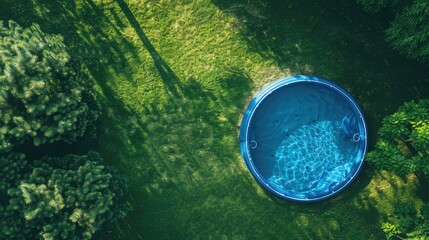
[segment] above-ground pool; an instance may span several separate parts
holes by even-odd
[[[357,175],[362,166],[367,144],[367,133],[365,121],[361,110],[356,102],[349,93],[337,85],[327,80],[312,76],[304,76],[300,75],[281,79],[264,88],[253,99],[246,110],[241,124],[240,135],[240,147],[245,163],[256,180],[265,188],[276,195],[283,198],[298,201],[315,201],[324,199],[337,193],[346,187]]]

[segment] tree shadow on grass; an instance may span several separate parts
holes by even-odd
[[[234,136],[237,131],[236,126],[240,112],[248,91],[239,91],[245,89],[250,90],[252,81],[235,69],[226,71],[225,76],[219,80],[218,89],[209,89],[201,84],[198,79],[188,79],[178,87],[179,98],[175,98],[165,109],[160,109],[156,106],[145,105],[144,117],[135,119],[135,124],[128,127],[121,127],[120,121],[125,116],[118,116],[118,126],[112,126],[111,138],[124,135],[126,139],[119,139],[108,149],[109,155],[118,156],[124,160],[130,182],[130,188],[133,193],[129,200],[134,209],[118,227],[128,239],[150,238],[167,239],[173,236],[177,239],[185,239],[189,237],[185,233],[187,228],[181,224],[187,223],[182,218],[187,218],[189,213],[199,206],[202,201],[211,194],[206,185],[218,185],[219,181],[232,172],[236,172],[238,167],[235,161],[236,144],[229,144],[224,140],[226,136]],[[110,237],[116,233],[105,230],[99,237]],[[189,212],[177,214],[187,208]],[[131,131],[142,131],[133,135]],[[229,95],[228,91],[237,93]],[[108,139],[106,143],[112,141]]]
[[[124,69],[129,70],[129,58],[125,53],[131,54],[133,60],[139,60],[137,49],[131,42],[122,36],[121,27],[112,22],[96,4],[90,0],[83,0],[75,1],[71,0],[61,1],[37,0],[33,1],[36,14],[33,21],[39,23],[44,31],[62,35],[66,44],[70,49],[69,53],[75,60],[88,66],[88,70],[91,71],[94,65],[106,65],[123,74],[131,71],[124,71]],[[128,73],[127,78],[131,80],[132,76]]]
[[[164,83],[168,88],[169,92],[172,93],[175,98],[179,97],[178,89],[176,85],[179,83],[179,79],[171,68],[162,58],[152,44],[149,39],[146,35],[135,17],[124,0],[116,0],[120,8],[125,15],[131,25],[135,31],[141,41],[151,56],[158,71]]]
[[[131,57],[135,62],[140,60],[137,49],[132,42],[123,37],[121,30],[124,26],[121,22],[111,20],[104,12],[104,10],[99,7],[91,0],[70,0],[60,1],[38,0],[31,1],[27,0],[20,0],[14,1],[6,0],[2,5],[1,11],[5,13],[1,17],[3,21],[14,20],[26,27],[34,23],[38,23],[44,32],[55,34],[59,34],[63,36],[65,45],[69,48],[70,61],[85,65],[89,71],[99,75],[100,71],[93,71],[93,69],[101,69],[102,66],[108,66],[118,72],[125,75],[128,79],[132,79],[131,71],[129,61]],[[100,76],[97,81],[106,80]]]
[[[350,92],[356,98],[363,108],[367,118],[370,132],[377,132],[383,116],[392,112],[405,101],[416,98],[428,97],[429,93],[424,91],[429,83],[429,68],[399,55],[386,44],[383,33],[393,16],[388,15],[373,15],[363,12],[362,7],[354,0],[344,1],[336,0],[327,2],[323,1],[298,0],[284,1],[250,0],[211,0],[222,11],[235,17],[235,25],[252,50],[266,58],[275,60],[280,68],[290,68],[293,74],[312,74],[326,77],[338,83]],[[374,141],[375,134],[369,134],[371,146]]]
[[[106,82],[102,81],[107,71],[102,65],[95,64],[91,69],[106,99],[99,136],[103,136],[98,143],[98,147],[109,162],[120,168],[130,181],[130,190],[129,203],[134,207],[134,211],[130,212],[125,220],[98,234],[98,238],[141,238],[155,236],[160,239],[171,237],[170,233],[183,232],[178,226],[170,226],[169,231],[165,231],[166,224],[174,224],[172,220],[166,222],[161,219],[174,219],[175,215],[171,212],[183,207],[201,200],[193,198],[194,185],[199,183],[203,185],[211,179],[217,180],[217,174],[226,174],[236,168],[234,155],[236,145],[225,142],[225,136],[236,136],[238,119],[252,85],[252,80],[238,68],[225,69],[225,74],[212,86],[204,86],[199,79],[180,80],[166,62],[160,57],[127,5],[122,1],[117,1],[120,7],[141,41],[150,54],[159,73],[170,95],[168,104],[162,108],[155,105],[143,105],[143,113],[138,113],[126,106]],[[152,216],[158,216],[155,220]]]

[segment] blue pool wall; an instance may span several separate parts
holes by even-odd
[[[264,88],[256,94],[249,104],[243,116],[241,123],[239,137],[241,154],[247,167],[258,183],[270,192],[281,198],[298,202],[311,202],[320,201],[334,196],[346,188],[356,177],[362,168],[366,151],[367,151],[367,127],[363,112],[356,101],[348,92],[338,85],[326,79],[317,76],[305,75],[296,75],[279,79]],[[275,188],[269,184],[269,180],[264,177],[257,169],[252,159],[249,147],[250,147],[248,139],[251,137],[250,126],[252,117],[257,108],[270,93],[282,87],[295,83],[301,83],[304,82],[320,84],[330,87],[337,92],[347,101],[351,102],[357,112],[358,112],[363,124],[360,127],[359,132],[363,134],[364,141],[360,141],[359,153],[358,156],[362,156],[359,165],[355,165],[350,171],[355,173],[349,178],[345,184],[337,188],[330,194],[322,196],[313,196],[310,198],[297,198],[291,197]]]

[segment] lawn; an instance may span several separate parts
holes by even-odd
[[[296,74],[312,74],[331,79],[349,91],[357,100],[365,112],[369,128],[370,149],[374,142],[383,117],[392,113],[405,101],[421,97],[428,97],[429,69],[399,55],[384,42],[383,30],[392,16],[373,16],[363,12],[355,0],[314,1],[224,0],[66,0],[61,1],[41,0],[3,0],[0,4],[0,20],[13,19],[25,27],[36,21],[44,31],[63,35],[73,57],[84,65],[94,81],[94,87],[103,106],[103,114],[97,128],[98,135],[92,144],[70,146],[84,152],[90,148],[99,152],[108,163],[115,166],[128,180],[128,203],[132,209],[126,218],[117,223],[107,226],[97,235],[98,239],[384,239],[381,224],[391,217],[395,204],[402,203],[420,206],[425,195],[414,176],[404,179],[383,171],[377,171],[366,165],[354,183],[338,196],[324,202],[301,204],[280,200],[264,191],[251,176],[240,156],[238,137],[240,119],[251,97],[266,84],[281,77]]]

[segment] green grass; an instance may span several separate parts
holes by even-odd
[[[335,198],[318,203],[302,204],[282,201],[265,192],[250,175],[241,158],[238,143],[239,122],[247,103],[255,93],[268,83],[282,76],[302,73],[319,75],[333,80],[347,89],[356,97],[366,113],[370,132],[370,146],[374,141],[382,117],[393,112],[403,102],[416,97],[427,97],[427,84],[428,69],[399,56],[384,43],[382,32],[387,20],[365,15],[354,1],[290,1],[280,4],[274,1],[180,0],[129,0],[120,4],[111,0],[66,0],[62,1],[38,0],[4,0],[0,9],[1,20],[13,19],[26,26],[33,22],[39,23],[44,31],[62,34],[74,57],[82,61],[95,81],[95,87],[103,104],[103,113],[98,128],[98,137],[92,148],[100,152],[107,162],[117,167],[129,180],[129,204],[134,208],[123,221],[104,227],[97,239],[380,239],[384,236],[379,226],[391,216],[395,204],[404,203],[419,206],[421,201],[417,194],[420,189],[416,178],[402,179],[389,173],[376,171],[366,166],[353,184]]]

